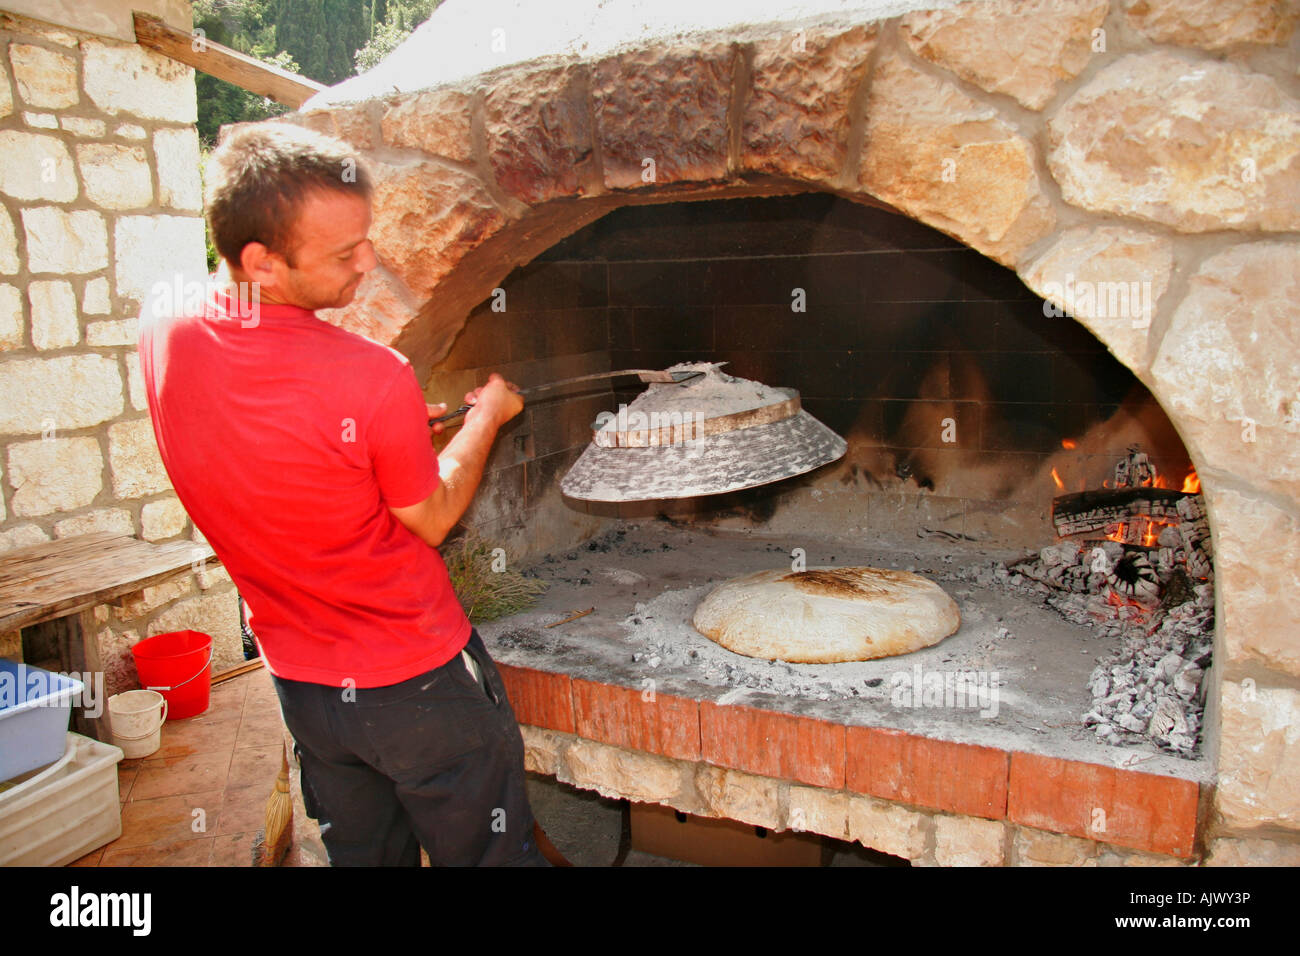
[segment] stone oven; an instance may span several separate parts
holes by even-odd
[[[591,3],[582,25],[493,21],[493,6],[449,4],[375,71],[328,91],[288,119],[350,140],[371,162],[377,183],[373,237],[381,262],[353,305],[330,318],[410,355],[432,401],[456,401],[494,367],[525,386],[598,371],[724,360],[734,374],[800,390],[807,408],[850,441],[844,460],[798,479],[721,497],[610,508],[564,499],[557,485],[588,439],[595,416],[633,397],[606,386],[535,404],[501,438],[468,523],[553,582],[538,610],[482,628],[506,672],[534,769],[603,793],[768,827],[826,833],[924,864],[1300,863],[1300,645],[1297,586],[1300,396],[1294,304],[1300,284],[1300,122],[1292,8],[1248,0],[1211,4],[1112,0],[829,5],[784,15],[748,5],[744,23],[691,21],[621,33]],[[1084,728],[1078,704],[1105,649],[1103,635],[1060,620],[1029,592],[993,594],[992,566],[1054,543],[1053,498],[1113,483],[1118,463],[1149,463],[1177,489],[1196,471],[1212,537],[1214,626],[1199,747],[1190,757],[1106,745]],[[711,580],[802,561],[808,566],[871,562],[929,573],[960,599],[970,627],[932,649],[848,671],[728,661],[689,634],[689,604]],[[988,676],[1000,666],[1002,721],[980,717],[997,700],[901,706],[888,692],[948,669]]]

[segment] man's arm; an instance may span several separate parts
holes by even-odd
[[[438,457],[440,480],[438,485],[424,501],[406,507],[389,507],[392,514],[409,530],[433,547],[439,546],[467,509],[480,482],[485,465],[499,428],[523,409],[522,398],[497,374],[493,373],[486,385],[466,395],[466,402],[473,406],[466,414],[462,428]]]

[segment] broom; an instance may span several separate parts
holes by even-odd
[[[282,742],[282,764],[266,806],[264,829],[259,845],[255,847],[255,860],[260,855],[259,866],[274,867],[280,865],[292,842],[293,830],[293,807],[289,779],[289,767],[287,755],[287,744]]]

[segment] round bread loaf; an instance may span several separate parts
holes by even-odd
[[[961,617],[956,603],[935,583],[913,573],[865,567],[814,568],[799,572],[769,570],[737,578],[716,587],[698,606],[692,619],[696,629],[725,648],[747,656],[798,663],[827,663],[857,661],[902,654],[933,645],[958,630]]]

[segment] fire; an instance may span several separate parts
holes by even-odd
[[[1073,450],[1077,448],[1076,442],[1070,439],[1063,439],[1061,443],[1063,448],[1067,450]]]
[[[1132,516],[1131,521],[1118,522],[1109,533],[1105,535],[1106,540],[1124,544],[1140,544],[1151,549],[1157,546],[1159,536],[1162,530],[1174,523],[1159,520],[1151,516]]]
[[[1200,480],[1193,466],[1184,480],[1183,485],[1181,490],[1185,493],[1195,494],[1200,492]]]
[[[1065,486],[1056,469],[1053,467],[1051,470],[1051,475],[1058,489],[1064,490]]]

